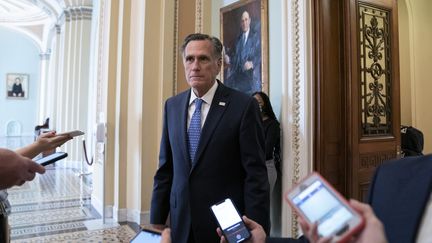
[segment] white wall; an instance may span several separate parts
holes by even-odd
[[[407,7],[405,1],[399,1],[398,4],[399,30],[399,48],[400,70],[400,90],[401,112],[401,125],[412,125],[412,112],[411,105],[412,107],[411,96],[411,72],[410,67],[411,63],[410,58],[410,34],[408,12]]]
[[[0,113],[0,136],[6,136],[6,125],[9,121],[14,120],[18,121],[21,125],[22,136],[30,136],[34,134],[34,127],[43,121],[37,121],[37,116],[40,75],[40,66],[39,49],[34,42],[30,40],[27,36],[6,28],[0,26]],[[28,99],[20,100],[6,98],[6,73],[22,73],[29,74],[29,82]]]
[[[409,63],[410,67],[403,67],[402,65],[408,65],[402,60],[405,50],[401,50],[401,87],[403,90],[403,79],[408,75],[402,72],[409,69],[410,73],[409,77],[411,84],[411,102],[412,124],[424,133],[425,146],[423,151],[425,154],[432,153],[432,113],[430,110],[430,105],[432,102],[432,97],[430,93],[432,89],[431,71],[432,63],[432,47],[429,40],[432,40],[432,28],[429,26],[432,21],[432,1],[428,0],[405,0],[408,15],[409,49]],[[406,116],[402,113],[402,119]],[[401,45],[401,48],[408,48],[406,47]],[[405,26],[402,22],[401,27]],[[404,91],[400,93],[402,96]],[[404,102],[403,98],[400,102]],[[402,16],[401,20],[405,19]]]

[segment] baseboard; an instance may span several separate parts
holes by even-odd
[[[95,198],[93,194],[91,197],[91,203],[93,207],[101,216],[102,218],[103,206],[103,205],[101,201],[96,197]],[[105,218],[113,218],[113,205],[105,205]]]
[[[128,221],[128,209],[125,208],[119,209],[116,207],[114,207],[113,210],[114,217],[113,218],[115,222],[124,222]]]
[[[140,225],[146,225],[150,224],[150,212],[148,211],[141,212],[141,211],[134,209],[128,209],[127,214],[127,221],[136,223]]]

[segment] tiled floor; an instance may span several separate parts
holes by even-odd
[[[71,163],[57,162],[55,166],[48,166],[45,174],[36,176],[34,180],[19,187],[14,187],[8,190],[9,196],[9,200],[12,206],[12,213],[9,218],[9,222],[11,226],[11,232],[12,242],[128,242],[135,234],[135,230],[128,225],[120,225],[116,224],[106,225],[102,225],[101,221],[101,216],[91,207],[91,193],[92,187],[91,176],[78,176],[77,170],[71,167]],[[31,143],[33,138],[0,138],[0,147],[6,147],[12,149]]]

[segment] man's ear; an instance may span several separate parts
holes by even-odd
[[[217,63],[220,69],[222,66],[222,57],[218,59]]]

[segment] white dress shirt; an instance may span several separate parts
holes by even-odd
[[[428,202],[424,211],[423,216],[418,233],[416,243],[431,243],[432,241],[432,194],[431,194]]]
[[[201,128],[203,127],[208,113],[218,85],[218,84],[217,80],[215,82],[205,95],[204,94],[201,98],[204,102],[202,103],[201,120]],[[195,105],[194,101],[197,97],[191,88],[191,94],[189,102],[188,115],[187,124],[187,128],[189,128],[191,118],[195,110]]]

